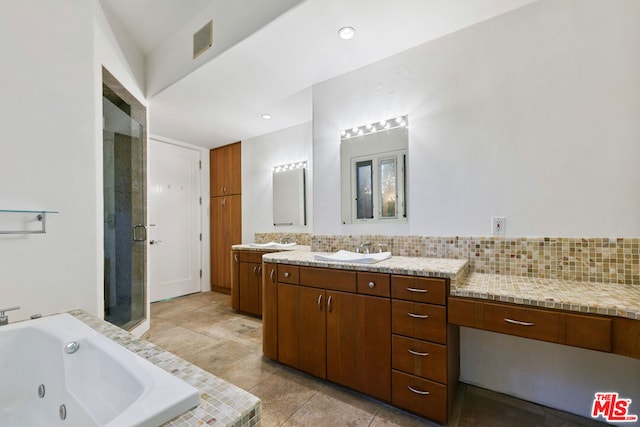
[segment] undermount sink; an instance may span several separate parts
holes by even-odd
[[[314,259],[322,261],[345,262],[355,263],[372,264],[385,260],[391,257],[391,252],[368,253],[370,254],[353,252],[351,251],[342,250],[330,255],[316,254]]]

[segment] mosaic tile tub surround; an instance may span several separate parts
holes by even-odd
[[[311,235],[310,243],[312,251],[323,252],[335,252],[341,249],[352,250],[361,242],[371,242],[373,249],[379,244],[396,256],[464,259],[469,260],[469,272],[521,276],[535,278],[557,279],[581,282],[613,283],[633,285],[640,285],[640,238],[566,238],[544,237],[537,238],[517,237],[459,237],[357,235]]]
[[[261,401],[253,395],[166,351],[147,341],[141,339],[111,324],[92,316],[81,310],[74,310],[69,313],[100,333],[106,336],[115,342],[185,381],[199,390],[201,401],[199,406],[166,423],[163,427],[221,426],[244,427],[251,427],[260,425],[261,417]]]

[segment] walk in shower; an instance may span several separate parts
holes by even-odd
[[[140,115],[136,108],[122,98],[122,89],[117,86],[107,84],[111,81],[106,74],[104,79],[103,92],[103,183],[104,209],[104,294],[105,320],[128,330],[135,326],[145,318],[146,229],[145,224],[146,213],[145,148],[146,138],[144,126],[145,117]]]

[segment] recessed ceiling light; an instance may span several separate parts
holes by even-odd
[[[269,120],[273,117],[269,114],[262,114],[262,118],[266,120]]]
[[[353,27],[347,26],[346,27],[342,27],[338,32],[339,37],[344,40],[349,40],[353,38],[355,34],[355,30]]]

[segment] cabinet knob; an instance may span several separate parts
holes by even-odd
[[[375,283],[373,282],[369,282],[368,285],[369,288],[373,289],[375,287]]]
[[[285,278],[287,278],[291,275],[290,274],[289,272],[285,272],[284,275]]]

